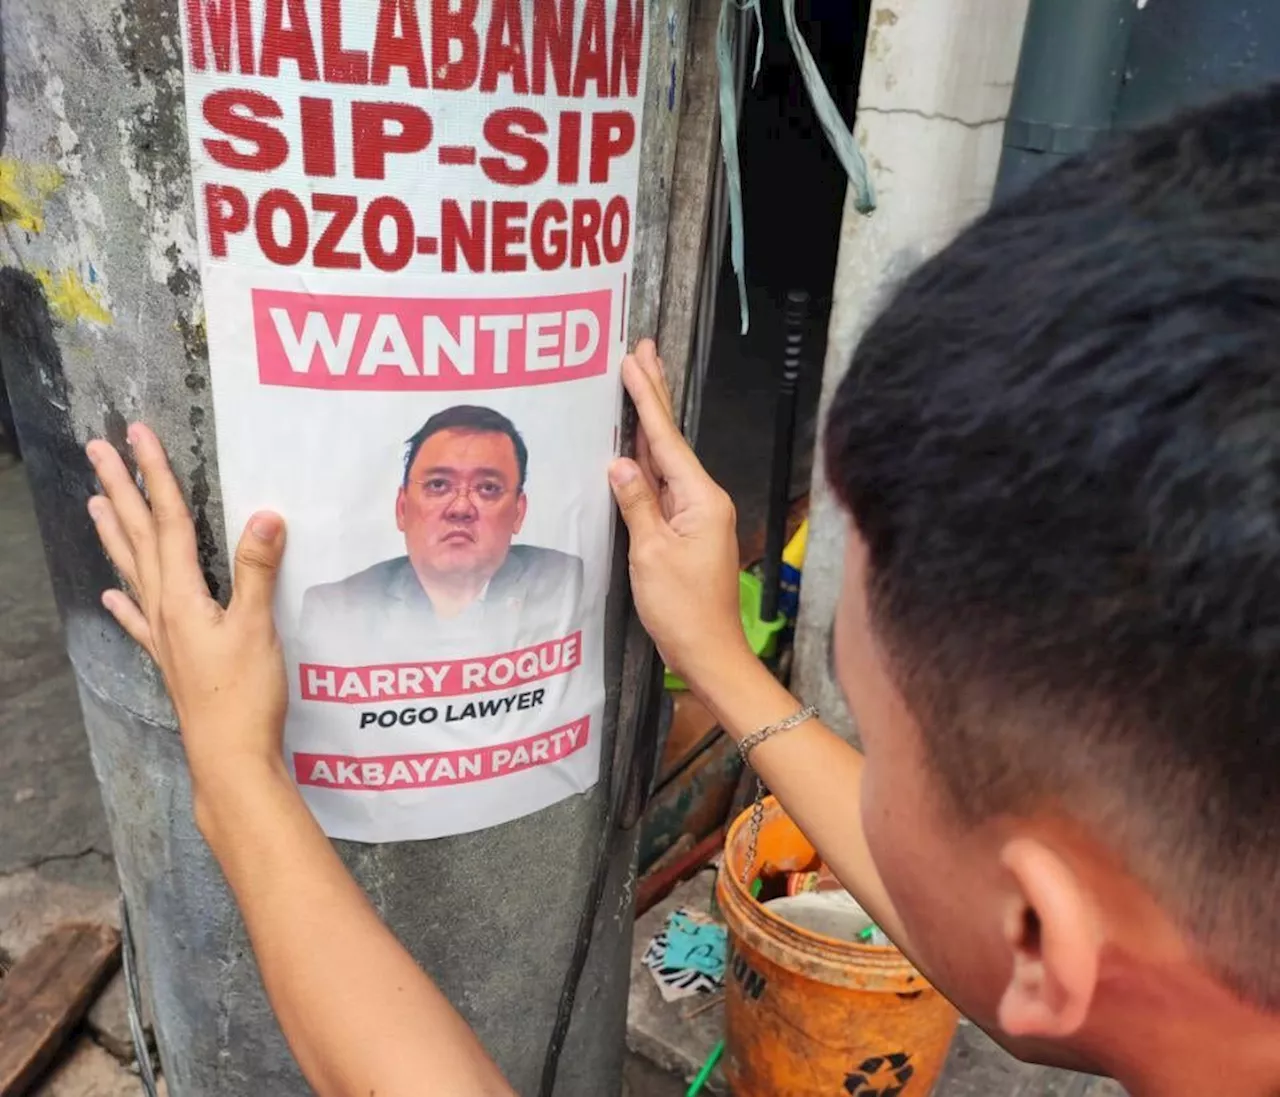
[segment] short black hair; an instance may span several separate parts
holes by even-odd
[[[513,444],[518,470],[518,492],[524,492],[528,465],[528,448],[522,436],[509,418],[491,408],[473,405],[455,405],[433,415],[407,440],[404,465],[403,484],[407,486],[412,465],[423,444],[433,435],[448,430],[456,430],[481,433],[504,433]]]
[[[868,548],[867,592],[873,634],[901,691],[922,726],[926,749],[961,822],[1057,807],[1107,840],[1180,923],[1218,976],[1253,1002],[1280,1008],[1280,321],[1280,84],[1122,137],[1060,167],[982,217],[909,277],[864,337],[833,401],[825,436],[826,473]]]

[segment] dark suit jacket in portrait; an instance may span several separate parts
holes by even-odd
[[[407,556],[384,561],[343,580],[313,587],[304,596],[298,637],[307,659],[324,663],[363,664],[463,657],[501,653],[557,639],[581,627],[579,609],[583,585],[582,559],[556,550],[515,544],[480,598],[455,617],[439,619]]]

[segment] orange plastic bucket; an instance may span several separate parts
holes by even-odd
[[[729,929],[730,959],[726,975],[727,1038],[724,1069],[735,1097],[825,1097],[848,1094],[858,1097],[922,1097],[930,1092],[943,1065],[958,1020],[954,1009],[895,948],[843,941],[810,932],[777,917],[753,898],[742,881],[749,840],[750,809],[730,827],[716,895]],[[813,868],[818,860],[815,850],[772,797],[765,802],[753,878]]]

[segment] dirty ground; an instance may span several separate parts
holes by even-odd
[[[0,954],[16,960],[61,922],[82,919],[118,924],[115,877],[106,822],[97,791],[72,676],[66,657],[23,470],[0,452],[0,644],[0,797]],[[36,1094],[40,1097],[135,1097],[140,1091],[129,1040],[123,983],[118,974],[92,1009],[87,1021]]]

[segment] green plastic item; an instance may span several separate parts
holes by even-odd
[[[713,1072],[725,1049],[725,1041],[722,1039],[716,1044],[686,1092],[686,1097],[698,1097],[703,1088]]]
[[[744,632],[752,651],[760,659],[770,659],[776,651],[777,637],[786,624],[786,617],[780,614],[774,621],[763,621],[760,617],[762,586],[761,580],[753,574],[741,570],[739,574],[740,614]],[[664,687],[670,691],[683,691],[689,687],[669,669],[666,669],[664,675]]]

